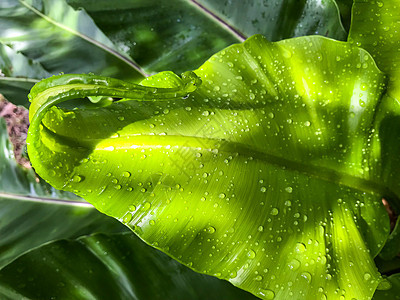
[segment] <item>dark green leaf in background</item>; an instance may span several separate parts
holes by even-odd
[[[208,276],[196,273],[178,263],[161,252],[146,245],[138,238],[131,234],[106,235],[99,234],[72,241],[63,240],[51,243],[29,252],[4,268],[0,272],[0,295],[4,299],[64,299],[86,300],[91,299],[101,300],[118,299],[157,300],[176,300],[180,299],[201,300],[205,299],[214,300],[253,300],[258,299],[250,294],[236,288],[227,282]]]
[[[226,0],[220,1],[199,1],[179,0],[167,1],[145,0],[134,1],[126,0],[119,1],[110,7],[108,0],[97,1],[93,0],[68,0],[69,4],[76,8],[83,7],[94,20],[97,26],[123,51],[127,53],[149,73],[168,70],[178,73],[197,68],[213,54],[231,44],[240,41],[256,33],[263,34],[270,40],[275,40],[309,34],[321,34],[341,40],[346,38],[345,32],[340,22],[338,9],[332,0],[322,1],[313,0],[303,1],[283,1],[279,0],[259,1]]]
[[[396,275],[389,276],[386,280],[381,283],[374,295],[372,299],[375,300],[396,300],[400,299],[400,274],[394,274]]]
[[[241,0],[196,0],[192,2],[200,4],[225,21],[238,31],[247,37],[257,34],[263,34],[269,41],[276,41],[293,37],[309,35],[320,35],[334,38],[338,40],[345,40],[347,35],[341,23],[337,6],[335,1],[327,0],[271,0],[263,1]]]
[[[117,1],[111,7],[108,0],[94,1],[68,0],[69,4],[76,8],[84,7],[102,31],[123,51],[127,53],[149,73],[167,70],[171,70],[179,73],[196,68],[216,52],[242,39],[236,36],[222,24],[200,10],[189,1],[185,0],[171,0],[167,1],[147,0],[132,1],[128,0]]]
[[[92,72],[98,74],[130,80],[137,80],[143,76],[141,72],[129,58],[119,53],[111,42],[96,26],[87,14],[82,11],[75,11],[62,0],[57,1],[45,0],[41,1],[21,0],[1,0],[0,5],[0,42],[21,53],[36,64],[40,64],[46,71],[52,74],[57,74],[61,72],[69,73],[73,72],[82,73]],[[41,79],[39,73],[35,78]]]
[[[351,29],[348,40],[365,49],[370,53],[376,62],[378,67],[384,72],[389,75],[390,81],[388,89],[388,94],[398,100],[400,99],[400,3],[396,0],[375,1],[359,0],[354,0]]]
[[[22,54],[17,52],[7,45],[0,43],[0,68],[1,72],[0,81],[0,93],[4,95],[7,98],[12,99],[14,104],[28,106],[27,95],[34,84],[38,82],[38,79],[49,77],[50,75],[40,64],[29,59]]]
[[[340,12],[342,23],[346,31],[348,32],[350,28],[351,20],[351,13],[353,2],[353,0],[337,0],[334,2],[336,2]]]

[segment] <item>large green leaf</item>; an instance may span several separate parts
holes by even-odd
[[[227,282],[196,273],[178,263],[159,251],[151,248],[131,234],[108,235],[98,234],[93,236],[81,238],[73,241],[61,240],[41,247],[27,253],[0,271],[0,294],[2,299],[103,299],[123,299],[154,300],[161,299],[166,300],[187,299],[244,300],[257,298],[236,288]]]
[[[0,241],[0,268],[24,252],[55,239],[76,237],[94,232],[119,232],[125,230],[125,226],[97,211],[89,204],[81,201],[75,196],[69,193],[58,191],[42,183],[38,184],[33,172],[18,165],[14,158],[11,144],[8,137],[4,120],[0,117]]]
[[[57,74],[61,72],[88,72],[132,80],[136,80],[142,77],[140,70],[130,59],[117,51],[111,42],[96,26],[87,14],[82,11],[77,12],[67,5],[64,0],[53,1],[49,0],[36,1],[28,0],[3,0],[0,4],[0,42],[7,45],[36,63],[41,64],[46,71],[52,74]],[[40,78],[41,73],[33,78]]]
[[[390,76],[390,83],[388,89],[388,94],[397,99],[400,99],[400,5],[400,0],[382,0],[378,1],[366,0],[355,0],[353,7],[351,28],[348,40],[369,51],[374,58],[379,68]]]
[[[83,7],[90,15],[99,27],[121,50],[126,52],[148,72],[170,70],[178,73],[196,68],[213,54],[231,44],[257,33],[265,35],[268,39],[273,40],[308,34],[319,34],[342,40],[346,39],[346,34],[340,22],[338,10],[334,2],[330,0],[321,1],[311,0],[293,1],[267,0],[244,1],[240,0],[228,1],[202,1],[180,0],[159,1],[155,0],[121,0],[110,6],[108,0],[68,0],[69,4],[76,8]]]
[[[59,76],[39,83],[31,92],[32,104],[28,149],[32,162],[38,173],[56,187],[72,191],[85,198],[101,211],[122,221],[148,243],[164,251],[195,270],[222,278],[265,299],[287,299],[296,295],[297,299],[337,298],[343,295],[349,298],[370,299],[381,279],[373,260],[385,243],[389,229],[389,221],[381,201],[382,196],[399,197],[399,181],[389,176],[399,168],[392,164],[390,153],[396,145],[385,150],[388,135],[398,138],[398,134],[386,126],[398,113],[399,103],[388,97],[381,98],[385,87],[385,78],[366,51],[347,44],[320,37],[305,37],[270,43],[260,36],[255,36],[242,44],[233,46],[215,55],[195,72],[203,80],[200,86],[194,74],[184,74],[182,79],[168,71],[142,81],[147,88],[102,77],[78,75]],[[69,109],[61,104],[59,108],[53,106],[64,101],[93,95],[127,98],[102,108]]]

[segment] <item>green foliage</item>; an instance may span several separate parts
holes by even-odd
[[[116,299],[138,299],[142,300],[153,299],[208,299],[253,300],[257,299],[250,294],[235,288],[230,283],[196,273],[178,263],[162,253],[146,245],[138,238],[130,233],[112,235],[98,234],[88,237],[83,237],[72,241],[64,240],[56,241],[31,251],[0,271],[0,294],[10,299],[18,299],[22,296],[31,299]],[[45,285],[42,278],[46,278]]]
[[[32,82],[58,72],[95,73],[87,75],[72,74],[49,77],[32,87],[28,144],[29,157],[37,173],[56,188],[75,193],[91,203],[101,212],[122,222],[148,244],[163,251],[193,270],[223,279],[264,299],[372,299],[398,295],[397,274],[385,279],[380,274],[396,271],[399,226],[389,235],[389,219],[381,201],[384,196],[399,214],[400,180],[400,105],[398,101],[397,30],[399,1],[355,1],[348,41],[339,17],[339,9],[344,23],[349,22],[349,1],[283,1],[169,1],[121,1],[110,7],[109,1],[6,1],[2,8],[15,11],[11,19],[0,14],[0,28],[14,28],[17,33],[0,32],[2,67],[6,76],[0,81],[10,97],[21,95]],[[122,298],[202,298],[204,286],[216,286],[211,295],[223,299],[253,297],[219,280],[199,275],[165,257],[159,260],[157,250],[148,250],[129,234],[109,234],[122,229],[84,202],[67,201],[68,195],[53,190],[52,205],[72,211],[78,206],[82,213],[64,217],[72,224],[63,232],[41,236],[35,245],[28,241],[12,257],[41,243],[59,238],[74,238],[85,233],[101,231],[109,233],[70,241],[57,241],[28,252],[0,270],[0,293],[9,298],[99,298],[117,294]],[[142,268],[163,263],[168,265],[155,275],[153,266],[146,269],[142,276],[156,282],[172,282],[158,291],[137,277],[129,266]],[[38,216],[48,213],[45,194],[32,195],[25,191],[22,197],[41,208]],[[12,188],[15,177],[2,177],[10,182],[2,186],[12,208],[18,198]],[[71,45],[78,45],[78,51],[87,62],[72,64],[76,51]],[[162,72],[144,79],[143,75],[166,69],[179,73],[191,69],[180,77],[171,72]],[[47,275],[52,281],[53,290],[43,286],[42,278]],[[174,282],[181,267],[185,284]],[[28,18],[36,18],[38,26],[25,26]],[[242,43],[226,47],[255,33],[265,34],[254,36]],[[71,256],[77,257],[74,268],[67,264]],[[20,273],[35,267],[26,279]],[[31,171],[21,170],[30,174],[29,184],[36,182]],[[47,43],[54,47],[47,51],[40,47]],[[10,155],[4,161],[16,164]],[[372,27],[375,38],[368,35]]]

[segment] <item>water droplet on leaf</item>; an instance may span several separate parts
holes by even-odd
[[[296,259],[292,259],[288,264],[289,269],[293,270],[297,270],[300,266],[301,265],[300,261]]]
[[[251,259],[253,259],[257,256],[256,255],[255,251],[250,249],[247,253],[247,257]]]
[[[272,208],[271,212],[270,213],[270,214],[275,216],[279,214],[279,210],[276,208]]]

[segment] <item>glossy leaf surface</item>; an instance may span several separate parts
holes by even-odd
[[[381,125],[387,121],[387,113],[399,104],[388,97],[381,99],[386,80],[365,50],[321,37],[306,37],[271,43],[257,35],[243,44],[233,46],[215,55],[195,72],[202,80],[201,86],[192,74],[185,74],[182,79],[169,72],[161,73],[142,82],[147,88],[101,77],[74,75],[57,77],[41,82],[32,90],[31,127],[29,135],[29,151],[32,162],[38,173],[56,187],[72,191],[85,198],[101,211],[122,221],[148,243],[164,251],[195,270],[222,278],[265,299],[286,299],[295,295],[302,299],[345,296],[363,299],[371,298],[380,279],[373,260],[385,242],[389,229],[388,219],[380,198],[387,193],[398,198],[398,183],[385,176],[397,167],[390,164],[390,157],[382,166],[380,159],[387,129]],[[102,108],[84,108],[71,110],[60,102],[88,96],[104,96],[127,98]]]
[[[131,234],[106,235],[98,234],[93,236],[71,241],[65,240],[54,242],[31,251],[21,257],[0,271],[0,294],[3,299],[16,299],[20,298],[37,299],[128,299],[149,300],[166,299],[174,300],[179,299],[244,300],[257,299],[250,294],[236,288],[227,282],[193,272],[164,254],[146,245],[138,238]]]
[[[1,117],[0,122],[0,242],[0,268],[16,258],[24,252],[55,239],[66,238],[73,238],[94,232],[120,232],[126,230],[125,226],[97,211],[89,204],[70,193],[58,191],[42,183],[38,183],[32,170],[24,169],[15,161],[11,144],[8,137],[4,121]]]
[[[388,88],[389,95],[400,100],[400,7],[400,1],[396,0],[370,1],[371,0],[355,0],[353,5],[352,22],[351,28],[348,40],[369,51],[375,60],[379,68],[390,76],[390,84]]]

